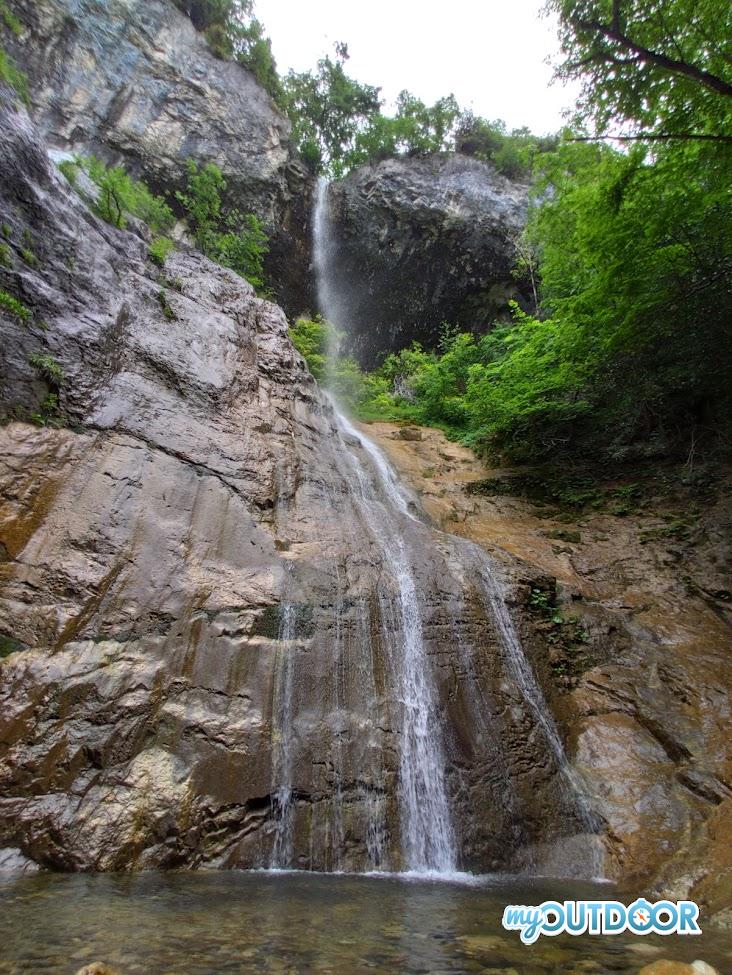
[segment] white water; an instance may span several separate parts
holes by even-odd
[[[295,635],[296,607],[290,602],[283,602],[278,635],[278,657],[275,683],[273,728],[275,735],[272,745],[273,763],[272,778],[277,785],[275,792],[275,834],[270,866],[275,869],[287,868],[292,860],[293,845],[292,828],[293,800],[293,740],[294,736],[293,717],[293,639]]]
[[[380,592],[382,637],[391,663],[393,689],[402,714],[399,742],[399,792],[403,860],[406,869],[413,872],[453,873],[456,869],[457,851],[445,780],[445,763],[435,689],[423,637],[421,606],[405,540],[403,518],[415,520],[393,472],[381,451],[338,410],[336,414],[345,442],[355,440],[370,459],[374,478],[373,483],[366,477],[359,457],[348,448],[358,489],[356,497],[374,536],[379,540],[385,564],[390,571],[396,590],[395,594]]]
[[[391,664],[393,689],[401,714],[399,741],[399,795],[403,865],[408,871],[450,873],[456,870],[457,851],[445,780],[445,766],[435,688],[423,639],[422,612],[403,529],[403,518],[414,519],[389,463],[379,449],[352,424],[334,403],[337,420],[351,461],[345,472],[364,518],[379,546],[393,582],[393,593],[379,589],[381,636]],[[314,261],[320,312],[334,325],[342,327],[333,262],[333,244],[329,230],[327,181],[318,180],[314,211]],[[361,458],[346,445],[355,440],[369,460],[374,479],[366,478]]]
[[[398,791],[403,869],[414,875],[447,877],[457,875],[458,852],[447,789],[443,740],[436,687],[424,641],[422,611],[409,543],[412,527],[420,524],[394,472],[381,450],[348,420],[333,403],[343,443],[342,475],[347,480],[353,502],[358,506],[371,535],[377,542],[390,579],[379,587],[381,637],[390,667],[390,676],[400,718]],[[596,831],[584,794],[583,785],[569,763],[557,726],[520,642],[489,557],[470,542],[459,543],[469,553],[483,591],[485,605],[492,617],[509,673],[552,752],[565,785],[564,789],[588,837]],[[341,319],[335,248],[330,232],[327,183],[322,179],[317,186],[314,214],[314,259],[320,312],[334,325],[343,329],[349,324]],[[288,777],[289,754],[280,754],[278,803],[281,813],[272,866],[285,866],[291,853],[290,818],[292,791]],[[597,855],[593,854],[587,872],[595,875],[601,872]],[[291,730],[291,717],[281,713],[281,729]],[[383,826],[375,828],[379,849],[383,843]],[[283,690],[292,679],[285,668],[282,673]]]

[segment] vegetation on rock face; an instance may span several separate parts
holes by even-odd
[[[253,214],[244,214],[237,210],[226,210],[221,199],[226,189],[226,182],[219,168],[211,162],[200,168],[192,161],[188,163],[188,184],[185,192],[179,192],[177,196],[186,213],[189,224],[201,251],[216,262],[235,271],[248,280],[260,293],[265,287],[264,267],[263,263],[268,250],[267,238],[257,217]]]
[[[226,190],[226,182],[219,168],[211,162],[201,167],[191,160],[188,164],[187,189],[176,194],[198,246],[204,254],[223,266],[230,268],[245,278],[261,293],[265,290],[264,259],[268,251],[267,238],[257,216],[226,208],[222,196]],[[133,216],[147,224],[156,236],[148,249],[149,258],[160,267],[164,267],[166,259],[175,245],[164,233],[174,226],[175,216],[167,201],[152,193],[145,183],[133,179],[120,167],[108,167],[95,157],[78,157],[73,161],[65,161],[59,166],[70,183],[75,186],[80,170],[84,170],[99,188],[96,210],[103,219],[121,229],[126,228],[128,216]]]
[[[190,17],[197,30],[204,32],[213,53],[223,59],[234,59],[250,70],[277,103],[283,104],[283,93],[271,48],[271,43],[265,35],[263,26],[253,13],[253,0],[175,0],[176,6]]]
[[[65,163],[64,174],[70,182],[74,182],[74,165],[83,168],[100,190],[96,206],[97,211],[104,220],[121,229],[125,228],[128,216],[133,216],[143,221],[157,234],[170,229],[174,223],[174,215],[169,205],[160,197],[153,194],[143,182],[132,179],[122,167],[108,167],[100,160],[94,157],[78,157],[75,163]]]
[[[44,353],[32,353],[29,357],[29,362],[38,372],[44,379],[56,387],[60,386],[64,381],[65,375],[61,366],[50,354]]]
[[[4,312],[12,317],[25,324],[29,323],[32,319],[32,313],[24,304],[15,297],[6,291],[0,290],[0,313]]]
[[[28,80],[25,74],[19,70],[13,61],[5,51],[0,46],[0,82],[5,84],[12,88],[26,105],[29,104]]]
[[[319,316],[314,319],[300,317],[290,329],[290,336],[296,348],[304,358],[313,377],[322,385],[331,391],[338,401],[361,417],[367,419],[380,418],[389,407],[388,384],[378,373],[368,374],[361,371],[354,358],[338,354],[338,347],[345,336]],[[379,400],[383,395],[384,403]]]
[[[160,267],[163,268],[170,253],[174,248],[174,241],[167,237],[163,236],[154,238],[148,250],[148,254],[151,260]]]

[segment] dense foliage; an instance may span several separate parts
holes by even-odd
[[[348,45],[337,42],[333,54],[322,57],[313,70],[289,73],[280,79],[265,30],[253,12],[253,0],[175,0],[176,4],[206,36],[213,51],[221,58],[237,60],[252,71],[292,122],[292,139],[299,153],[313,170],[338,179],[356,166],[396,156],[456,150],[493,163],[504,174],[513,178],[527,178],[535,155],[552,144],[522,129],[508,132],[503,121],[489,122],[461,109],[452,94],[428,105],[405,89],[399,94],[393,114],[385,114],[379,88],[352,79],[347,72]]]
[[[339,178],[356,166],[400,155],[413,155],[456,150],[492,163],[508,177],[527,178],[535,154],[552,147],[556,140],[537,138],[524,129],[508,132],[503,121],[489,122],[461,109],[453,95],[440,98],[431,107],[405,89],[399,94],[393,115],[385,115],[379,89],[359,82],[346,73],[345,66],[348,56],[347,45],[337,44],[334,57],[326,56],[319,61],[315,71],[291,72],[283,80],[284,104],[293,125],[293,139],[299,152],[315,171]]]
[[[561,68],[562,76],[582,81],[581,118],[591,120],[600,132],[625,131],[628,125],[636,132],[658,139],[673,136],[725,137],[732,142],[729,101],[732,96],[732,58],[729,47],[732,34],[732,6],[724,0],[548,0],[548,8],[559,15],[562,48],[566,56]]]
[[[199,168],[195,162],[188,160],[188,181],[186,191],[177,193],[177,197],[184,209],[188,223],[202,252],[221,265],[232,269],[245,278],[260,292],[265,288],[264,259],[268,251],[267,237],[257,217],[253,214],[225,208],[222,199],[227,184],[219,168],[213,162]]]

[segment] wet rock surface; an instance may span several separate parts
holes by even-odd
[[[385,557],[384,538],[370,511],[383,511],[370,462],[358,442],[344,433],[289,341],[283,311],[255,297],[248,283],[193,252],[177,251],[162,271],[147,260],[146,241],[98,221],[56,172],[36,131],[14,97],[4,92],[0,125],[0,206],[9,253],[0,286],[25,304],[28,318],[2,314],[2,428],[0,432],[0,634],[4,655],[0,668],[0,846],[41,865],[65,869],[123,869],[162,866],[268,866],[281,839],[290,865],[323,869],[402,866],[398,770],[405,704],[396,692],[399,579]],[[533,847],[582,828],[557,774],[557,765],[502,657],[494,621],[476,582],[474,558],[460,543],[405,514],[398,514],[418,593],[427,664],[431,672],[461,864],[477,869],[515,865]],[[282,769],[287,770],[288,808],[282,809]],[[37,257],[31,265],[21,255],[30,247]]]
[[[365,428],[382,445],[401,474],[416,489],[427,512],[445,529],[469,538],[502,556],[515,583],[514,615],[522,621],[522,637],[565,734],[569,750],[593,796],[594,808],[606,823],[606,873],[632,888],[649,887],[697,900],[724,925],[732,910],[730,759],[731,616],[726,595],[730,583],[732,524],[732,477],[719,471],[714,496],[682,533],[668,513],[671,500],[658,497],[636,511],[587,510],[572,516],[570,523],[556,505],[531,503],[510,490],[515,470],[488,470],[470,451],[446,440],[440,431],[423,430],[419,443],[403,438],[403,428],[376,423]],[[558,591],[556,606],[546,604],[545,596]]]
[[[187,160],[217,163],[227,181],[230,205],[258,215],[270,237],[271,250],[266,267],[280,302],[294,315],[312,302],[308,280],[311,177],[293,153],[289,142],[290,124],[251,73],[238,64],[216,59],[203,37],[170,0],[9,0],[8,6],[24,25],[20,38],[4,29],[2,43],[29,77],[34,118],[52,148],[72,153],[95,154],[110,163],[123,164],[133,175],[144,178],[157,191],[171,191],[185,184]]]
[[[346,434],[291,346],[282,310],[255,297],[248,283],[191,251],[178,251],[162,271],[147,260],[146,241],[98,221],[55,170],[39,135],[13,95],[0,94],[0,214],[8,253],[0,284],[29,310],[25,317],[2,311],[0,472],[0,834],[4,862],[76,870],[187,866],[269,866],[287,815],[287,863],[317,869],[401,868],[399,757],[405,703],[395,691],[398,578],[386,559],[373,466],[357,439]],[[729,905],[729,608],[729,493],[704,513],[700,543],[681,547],[652,526],[600,512],[571,527],[510,496],[490,498],[466,489],[488,475],[473,457],[430,430],[404,436],[392,427],[369,427],[420,493],[428,520],[395,514],[417,590],[461,867],[483,871],[552,864],[555,871],[588,870],[572,843],[584,828],[546,736],[523,695],[480,580],[486,565],[460,535],[485,549],[575,764],[589,785],[589,799],[609,849],[606,871],[630,886],[653,884],[697,898],[723,918]],[[555,581],[587,637],[557,643],[546,608]],[[282,808],[282,768],[288,768],[288,809]]]
[[[443,322],[472,329],[486,327],[509,312],[508,300],[523,300],[522,285],[511,272],[515,264],[515,242],[525,224],[528,189],[503,177],[490,165],[468,157],[453,154],[390,160],[358,169],[329,189],[331,229],[337,247],[338,267],[339,322],[346,323],[361,362],[371,366],[381,352],[400,349],[417,340],[434,348]]]

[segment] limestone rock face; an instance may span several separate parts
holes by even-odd
[[[345,432],[290,343],[282,310],[255,297],[249,284],[194,252],[177,251],[161,270],[148,261],[145,241],[99,221],[56,171],[23,109],[4,91],[0,116],[0,212],[6,250],[0,285],[29,311],[0,314],[3,426],[0,430],[0,802],[0,847],[35,863],[66,869],[123,869],[161,865],[266,866],[275,861],[319,869],[402,866],[399,756],[406,711],[398,679],[405,647],[399,635],[401,572],[386,551],[387,540],[401,537],[416,589],[429,678],[461,864],[481,869],[524,862],[532,846],[582,829],[556,763],[500,649],[497,629],[479,588],[474,554],[401,508],[386,527],[374,467],[357,438]]]
[[[295,314],[310,302],[307,283],[311,181],[306,169],[293,155],[289,142],[290,124],[251,73],[242,66],[217,59],[187,17],[169,0],[9,0],[9,5],[25,27],[19,39],[7,31],[2,42],[29,76],[35,121],[53,149],[97,155],[111,163],[120,163],[159,191],[184,185],[187,160],[216,163],[226,177],[231,204],[259,216],[272,240],[268,269],[281,303]]]
[[[566,511],[535,505],[510,488],[512,471],[488,471],[470,450],[448,441],[440,431],[424,429],[418,443],[400,436],[404,429],[380,422],[369,426],[370,434],[381,444],[404,479],[414,487],[435,523],[492,551],[497,546],[542,587],[541,576],[561,593],[560,618],[571,622],[557,627],[539,605],[531,609],[531,591],[518,589],[514,614],[521,622],[524,647],[533,660],[546,695],[567,736],[568,749],[592,795],[594,811],[607,826],[604,873],[630,889],[696,900],[704,913],[729,926],[732,913],[732,798],[730,794],[732,664],[730,660],[730,579],[732,567],[732,477],[723,475],[711,490],[702,517],[684,540],[666,532],[670,511],[684,510],[684,498],[656,497],[631,512],[602,505],[575,516],[577,531],[567,532]],[[566,651],[559,650],[566,631],[571,636]]]
[[[360,168],[330,188],[330,219],[338,261],[338,319],[347,325],[361,361],[370,364],[378,351],[401,348],[416,340],[435,346],[443,321],[467,328],[484,328],[508,313],[508,301],[522,296],[512,272],[515,262],[515,242],[526,221],[527,187],[507,180],[488,164],[463,156],[450,154],[420,158],[392,159]]]
[[[0,306],[0,845],[0,869],[111,869],[287,865],[315,869],[401,869],[405,815],[400,801],[409,699],[404,686],[404,588],[415,591],[411,624],[421,631],[432,730],[437,730],[460,867],[481,871],[528,868],[587,874],[603,869],[625,883],[677,885],[722,912],[729,906],[729,808],[728,497],[705,527],[707,568],[693,559],[684,574],[660,541],[637,546],[638,527],[623,518],[589,523],[569,542],[509,498],[497,509],[460,486],[481,477],[475,458],[431,432],[384,436],[385,444],[425,497],[387,506],[373,456],[322,395],[290,343],[282,309],[255,297],[249,284],[190,250],[177,250],[162,271],[148,260],[145,240],[97,220],[51,164],[43,141],[12,94],[0,92],[0,292],[13,297]],[[553,669],[549,624],[531,615],[531,590],[547,575],[559,580],[592,638],[572,686],[564,686],[576,647]],[[609,853],[604,869],[576,857],[587,830],[587,810]],[[513,618],[538,684],[531,693],[506,635]],[[586,806],[577,803],[575,781],[582,773]],[[416,805],[430,804],[430,789],[422,788]]]

